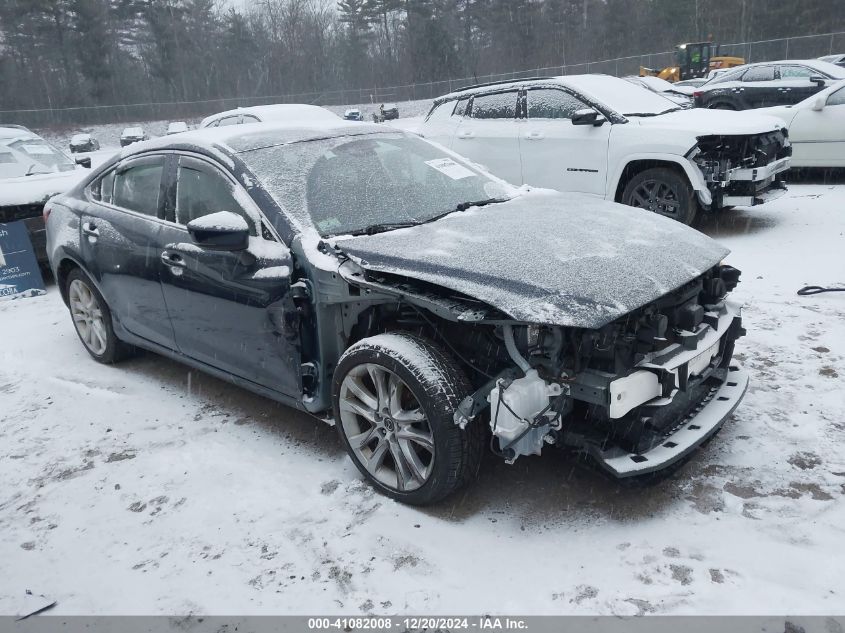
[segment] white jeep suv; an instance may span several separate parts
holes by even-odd
[[[708,210],[759,204],[784,192],[783,173],[788,169],[791,151],[783,121],[753,113],[681,109],[677,104],[622,79],[601,75],[579,75],[488,84],[466,88],[436,99],[419,132],[482,165],[507,181],[567,191],[580,192],[651,210],[691,225],[699,207]]]

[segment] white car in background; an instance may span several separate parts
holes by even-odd
[[[176,134],[188,131],[188,127],[185,121],[176,121],[169,123],[166,131],[166,135]]]
[[[314,122],[325,121],[335,123],[341,118],[327,109],[317,106],[305,104],[277,104],[269,105],[238,108],[209,116],[202,120],[199,127],[204,128],[263,122],[283,122],[287,121]]]
[[[774,116],[784,121],[788,129],[793,151],[791,163],[793,167],[845,167],[845,79],[792,106],[777,106],[769,108],[758,109],[757,113]]]
[[[50,197],[68,190],[90,172],[86,169],[81,169],[78,165],[86,161],[90,167],[90,158],[78,158],[76,162],[33,132],[22,126],[0,124],[0,224],[22,221],[27,228],[37,259],[41,262],[46,262],[46,240],[43,215],[44,205]]]
[[[588,194],[653,211],[690,225],[700,207],[707,210],[760,204],[784,192],[783,174],[789,167],[790,148],[782,120],[757,114],[684,109],[661,96],[618,78],[602,75],[575,75],[555,78],[496,83],[470,87],[438,98],[418,132],[485,166],[495,174],[510,182]]]

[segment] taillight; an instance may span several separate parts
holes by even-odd
[[[44,207],[42,214],[43,216],[43,220],[46,226],[46,224],[48,219],[51,213],[52,209],[52,207],[48,204],[47,203]]]
[[[700,97],[703,93],[703,91],[694,91],[693,93],[693,97],[696,98]]]

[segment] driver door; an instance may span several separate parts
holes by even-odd
[[[292,262],[289,248],[274,238],[263,224],[260,213],[247,194],[233,178],[220,167],[205,159],[182,155],[173,161],[169,191],[170,198],[165,213],[167,222],[160,243],[165,244],[159,256],[162,262],[161,283],[178,350],[186,356],[254,383],[294,397],[300,396],[299,330],[290,293]],[[243,216],[250,228],[249,246],[246,250],[232,251],[205,248],[194,243],[187,228],[189,221],[220,211],[229,211]]]
[[[800,165],[826,167],[845,167],[845,86],[828,95],[824,108],[820,112],[809,107],[801,107],[790,124],[790,139],[793,145],[793,161]]]

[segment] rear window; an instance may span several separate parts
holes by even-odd
[[[128,167],[117,172],[114,177],[114,191],[112,204],[116,206],[146,215],[153,216],[157,215],[159,193],[165,158],[161,157],[154,160],[147,160],[140,164]]]
[[[765,66],[761,67],[749,68],[742,77],[742,81],[745,83],[751,82],[770,81],[775,80],[775,70],[774,66]]]

